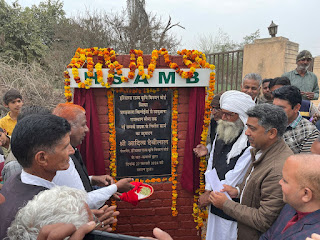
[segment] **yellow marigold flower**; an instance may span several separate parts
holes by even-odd
[[[191,67],[190,70],[193,74],[196,70],[194,67]]]

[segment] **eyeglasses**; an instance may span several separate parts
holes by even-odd
[[[222,117],[225,116],[225,118],[229,119],[237,115],[237,113],[229,112],[225,112],[221,111]]]

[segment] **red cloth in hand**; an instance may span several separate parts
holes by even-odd
[[[124,201],[131,203],[134,207],[135,206],[138,204],[138,195],[134,192],[139,189],[139,187],[143,184],[140,182],[132,182],[130,183],[136,186],[131,190],[125,193],[122,193],[122,195],[120,197],[121,200]]]

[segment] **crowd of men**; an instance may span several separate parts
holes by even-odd
[[[206,173],[206,189],[199,199],[199,206],[203,208],[209,206],[206,240],[241,239],[304,239],[314,233],[319,233],[320,221],[320,199],[318,195],[320,191],[320,172],[318,167],[320,163],[319,140],[319,132],[317,128],[318,110],[309,100],[318,98],[319,90],[316,76],[307,70],[312,59],[310,52],[304,50],[297,55],[297,69],[273,79],[262,79],[258,73],[249,73],[243,78],[241,91],[227,91],[216,96],[212,102],[211,138],[207,146],[199,145],[194,148],[195,155],[199,157],[208,155],[208,163]],[[213,170],[215,170],[224,187],[221,191],[213,191],[209,179]],[[245,133],[244,142],[240,143]]]
[[[243,78],[241,91],[231,90],[216,95],[212,102],[212,116],[210,138],[207,146],[200,144],[194,147],[194,154],[198,157],[208,156],[205,192],[199,197],[199,207],[209,209],[206,239],[210,240],[257,239],[305,239],[312,236],[316,240],[319,236],[312,233],[320,233],[320,140],[317,122],[320,115],[318,110],[310,101],[319,97],[319,89],[316,76],[307,70],[312,58],[311,53],[305,50],[297,54],[297,69],[276,78],[263,80],[258,73],[249,73]],[[115,220],[114,216],[119,214],[115,209],[104,204],[111,197],[119,198],[119,192],[126,192],[134,188],[129,177],[115,183],[110,176],[89,176],[77,147],[82,141],[89,129],[86,124],[85,109],[72,103],[60,104],[51,112],[41,107],[27,107],[21,110],[23,104],[21,94],[16,90],[9,90],[4,97],[4,103],[10,110],[7,116],[0,120],[0,143],[5,159],[2,175],[5,182],[0,192],[0,239],[7,237],[11,239],[47,239],[58,227],[60,235],[54,239],[62,239],[68,235],[73,239],[82,239],[83,235],[93,229],[110,231],[110,226]],[[224,188],[217,192],[210,180],[215,171]],[[172,240],[168,234],[156,228],[153,235],[160,240]],[[93,185],[102,187],[94,191]]]

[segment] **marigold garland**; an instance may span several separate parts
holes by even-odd
[[[70,88],[70,77],[68,71],[64,71],[64,76],[65,80],[64,83],[65,87],[64,85],[65,92],[64,94],[67,101],[67,102],[71,102],[72,100],[72,94]]]
[[[206,62],[205,54],[196,50],[187,50],[185,49],[176,53],[183,56],[183,63],[191,70],[187,71],[181,70],[177,63],[171,62],[168,52],[165,48],[158,50],[153,50],[150,63],[147,69],[149,73],[145,74],[143,58],[143,51],[134,49],[130,50],[130,57],[129,72],[127,77],[122,75],[122,70],[123,66],[116,60],[116,52],[111,48],[98,48],[96,47],[84,49],[78,48],[75,54],[67,68],[72,68],[72,73],[79,88],[84,88],[89,89],[92,83],[92,79],[94,74],[94,69],[96,69],[97,75],[97,81],[103,86],[110,88],[114,81],[115,72],[120,77],[122,82],[128,82],[128,79],[134,79],[136,75],[134,70],[138,69],[138,75],[143,79],[149,79],[153,77],[153,75],[159,55],[163,56],[166,64],[183,78],[192,78],[197,68],[209,68],[214,71],[215,66]],[[82,67],[86,62],[88,70],[87,75],[88,76],[84,82],[81,82],[79,75],[78,69]],[[108,73],[107,82],[104,84],[102,68],[105,67],[109,68]],[[71,101],[72,95],[65,87],[65,95],[67,103]],[[96,64],[94,64],[93,56],[97,56],[98,60]],[[70,82],[70,76],[68,79],[65,75],[65,83]]]
[[[176,216],[178,215],[177,206],[177,199],[178,195],[177,190],[177,180],[176,178],[178,174],[177,173],[177,167],[179,163],[178,160],[178,152],[177,148],[178,142],[177,123],[178,115],[178,91],[176,88],[173,92],[172,115],[171,132],[172,130],[172,151],[171,162],[172,168],[171,166],[172,171],[172,175],[171,179],[172,185],[172,206],[171,208],[172,212],[172,216]]]
[[[116,177],[116,133],[115,126],[114,122],[115,122],[113,98],[114,98],[113,90],[109,89],[108,89],[107,93],[108,105],[108,111],[109,131],[110,135],[109,137],[109,141],[110,145],[109,149],[110,157],[110,162],[109,167],[111,176],[114,178]],[[116,201],[112,200],[110,205],[115,206],[116,205]],[[115,230],[117,223],[116,225],[116,221],[112,226],[112,229]]]
[[[72,68],[72,72],[74,79],[78,84],[78,88],[84,88],[89,89],[91,85],[93,74],[93,68],[95,68],[97,73],[97,81],[108,89],[113,82],[115,73],[120,76],[122,82],[128,82],[128,79],[134,79],[135,75],[135,71],[138,67],[138,75],[143,79],[151,79],[153,75],[159,55],[163,56],[166,64],[183,78],[192,78],[196,68],[209,68],[214,71],[215,66],[206,62],[205,54],[196,50],[187,50],[177,51],[178,54],[183,56],[183,61],[190,71],[184,71],[175,63],[171,61],[167,50],[163,48],[159,50],[153,50],[150,63],[148,66],[148,74],[144,73],[143,52],[140,50],[130,50],[130,60],[128,77],[122,76],[122,70],[123,66],[116,61],[116,52],[111,48],[103,48],[105,49],[92,48],[84,49],[78,48],[68,67]],[[177,144],[178,140],[177,135],[177,120],[178,90],[174,90],[173,96],[172,119],[172,177],[168,179],[172,182],[172,215],[176,217],[178,213],[176,206],[177,194],[176,183],[178,159]],[[109,167],[111,172],[111,176],[116,177],[116,148],[113,103],[113,90],[108,90],[107,94],[108,100],[109,131],[110,135],[109,139],[110,143],[110,163]],[[207,212],[200,210],[197,204],[199,196],[205,191],[204,177],[204,173],[206,169],[206,158],[202,157],[199,164],[200,178],[200,185],[194,196],[193,212],[194,220],[197,224],[196,228],[199,229],[203,226],[203,222],[207,217]],[[215,72],[210,72],[209,88],[207,90],[207,97],[205,105],[204,123],[201,138],[201,143],[205,145],[207,137],[211,114],[210,110],[210,106],[213,96],[215,81]],[[67,71],[64,72],[65,80],[65,97],[69,103],[72,99],[72,94],[70,90],[70,77]],[[88,76],[84,83],[80,81],[78,69],[82,67],[87,60]],[[150,183],[168,181],[167,178],[153,178],[144,180],[140,179],[135,179],[135,181]],[[104,84],[102,69],[105,65],[109,68],[108,75],[108,81]],[[116,91],[121,91],[135,93],[141,92],[141,89],[116,89]],[[98,62],[94,65],[92,56],[98,55]],[[159,90],[146,88],[142,91],[155,92]],[[115,201],[111,204],[115,205]]]
[[[145,180],[136,178],[134,181],[139,182],[151,183],[171,181],[172,183],[172,204],[171,208],[172,212],[172,216],[178,216],[177,205],[177,199],[178,195],[177,190],[177,177],[178,155],[177,147],[178,141],[177,125],[178,113],[178,90],[174,88],[173,92],[172,111],[172,121],[171,125],[172,137],[171,142],[172,142],[171,165],[171,177],[168,179],[167,177],[147,179]],[[127,93],[140,93],[138,94],[147,93],[155,93],[160,91],[162,89],[156,88],[147,88],[141,89],[135,88],[131,89],[127,88],[119,88],[113,90],[109,89],[107,93],[108,103],[109,132],[110,134],[109,138],[110,146],[110,163],[109,167],[111,175],[114,179],[116,176],[116,136],[114,120],[115,120],[114,116],[113,91]],[[116,205],[115,200],[111,205]],[[116,224],[112,226],[115,228]],[[165,87],[163,90],[167,90]]]
[[[208,214],[207,210],[201,210],[198,205],[198,200],[200,195],[204,193],[205,189],[205,179],[204,174],[206,170],[207,164],[206,158],[205,156],[200,158],[199,168],[200,176],[200,183],[199,187],[196,191],[196,194],[194,195],[193,212],[194,221],[197,223],[196,229],[200,230],[199,229],[203,226],[203,222],[207,219],[208,215]],[[203,129],[201,136],[201,144],[206,145],[206,142],[208,134],[208,129],[210,124],[211,118],[211,103],[214,95],[215,85],[215,72],[211,72],[210,75],[209,87],[207,90],[207,96],[205,104],[205,109]],[[205,236],[202,236],[202,239],[205,239]]]

